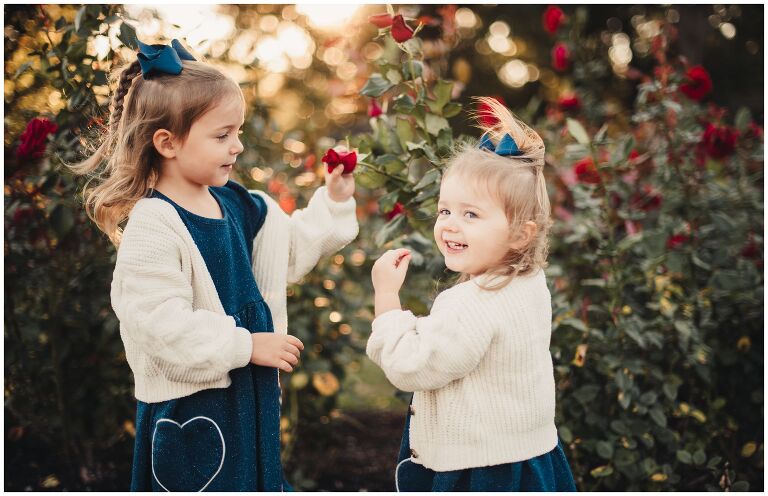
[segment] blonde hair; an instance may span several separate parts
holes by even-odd
[[[547,266],[548,244],[548,235],[552,224],[549,200],[543,171],[545,150],[543,140],[536,132],[520,120],[503,105],[493,98],[479,97],[475,99],[484,110],[474,113],[474,117],[491,117],[491,119],[479,119],[478,127],[489,136],[495,146],[506,133],[513,138],[522,154],[515,156],[503,156],[477,147],[478,142],[462,143],[450,160],[442,181],[451,176],[458,176],[479,186],[483,186],[504,210],[513,235],[519,233],[525,223],[531,221],[535,223],[537,228],[533,239],[520,250],[510,249],[496,266],[489,268],[486,274],[496,276],[497,283],[483,289],[494,290],[503,288],[517,276],[529,274]],[[464,282],[470,279],[470,274],[462,274],[457,282]],[[485,120],[495,121],[495,124],[481,124]]]
[[[237,83],[212,66],[198,61],[182,61],[183,69],[179,75],[157,74],[147,79],[143,78],[138,59],[117,71],[117,87],[113,95],[108,125],[99,130],[101,135],[91,147],[92,155],[80,163],[68,166],[75,174],[90,176],[82,193],[87,214],[109,238],[115,246],[119,245],[122,232],[121,226],[137,201],[146,196],[160,175],[161,157],[153,145],[153,134],[159,129],[166,129],[182,141],[186,139],[193,123],[223,99],[230,96],[244,97]]]

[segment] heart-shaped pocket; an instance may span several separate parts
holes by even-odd
[[[226,446],[222,432],[216,422],[207,417],[199,416],[188,420],[182,424],[170,419],[162,418],[156,422],[152,440],[152,465],[153,477],[161,488],[167,491],[192,491],[196,492],[205,490],[220,472],[223,466]]]

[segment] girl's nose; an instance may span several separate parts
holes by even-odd
[[[244,147],[242,143],[238,137],[236,144],[233,148],[231,152],[233,154],[240,154],[244,149]]]

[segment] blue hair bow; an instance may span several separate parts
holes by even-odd
[[[174,39],[170,45],[165,45],[157,44],[149,45],[138,41],[139,48],[138,59],[142,70],[142,74],[145,78],[158,73],[164,73],[172,75],[179,75],[183,69],[182,60],[196,61],[196,60],[181,44],[178,40]]]
[[[482,136],[482,137],[478,146],[481,149],[485,149],[495,153],[501,156],[518,156],[523,154],[512,137],[506,133],[495,147],[489,137],[488,132]]]

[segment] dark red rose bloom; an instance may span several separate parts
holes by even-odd
[[[667,241],[666,245],[668,249],[675,249],[681,246],[689,241],[689,236],[684,234],[675,234],[670,237]]]
[[[735,150],[736,143],[738,136],[738,131],[732,128],[725,126],[721,126],[717,127],[708,123],[702,136],[702,144],[707,154],[716,159],[722,159],[732,154]]]
[[[631,161],[637,159],[641,154],[636,149],[632,149],[629,154],[627,158]]]
[[[579,98],[575,95],[570,95],[572,96],[561,97],[558,102],[559,110],[566,111],[578,111],[581,107],[581,103]]]
[[[745,245],[741,251],[741,255],[746,258],[751,259],[757,259],[760,255],[760,251],[759,246],[755,243],[754,239],[750,238],[749,242]]]
[[[601,183],[601,178],[592,158],[593,157],[586,157],[574,163],[573,170],[578,181],[587,184],[597,184]]]
[[[356,151],[346,152],[337,152],[330,148],[323,157],[322,161],[326,163],[328,172],[332,172],[339,164],[343,165],[343,173],[346,174],[350,173],[355,169],[357,162]]]
[[[555,70],[560,71],[565,71],[568,67],[570,63],[570,52],[566,44],[561,42],[557,42],[554,46],[551,53],[552,59],[552,66]]]
[[[381,107],[378,104],[376,100],[377,99],[372,99],[368,111],[368,116],[371,117],[377,117],[383,114]]]
[[[392,26],[393,22],[392,16],[387,13],[383,13],[381,14],[371,15],[368,19],[370,23],[374,24],[379,28],[384,28]]]
[[[649,185],[646,184],[642,187],[640,192],[637,192],[632,195],[630,202],[633,208],[642,210],[646,212],[657,209],[661,206],[662,200],[661,196]]]
[[[390,211],[386,212],[384,216],[388,219],[386,220],[391,220],[395,217],[404,213],[405,211],[403,204],[399,202],[397,202]]]
[[[686,74],[687,81],[680,85],[680,91],[686,95],[689,98],[696,101],[701,101],[712,89],[712,81],[707,71],[701,66],[695,66],[687,71]]]
[[[564,19],[564,13],[559,7],[550,5],[544,12],[542,20],[544,29],[550,34],[554,34],[558,30]]]
[[[749,125],[746,131],[746,137],[755,138],[759,140],[763,138],[764,133],[763,128],[753,121]]]
[[[398,42],[398,43],[402,43],[412,38],[414,34],[414,30],[407,25],[402,15],[398,15],[393,18],[392,23],[391,34],[394,40]]]
[[[491,127],[495,125],[498,121],[496,117],[492,112],[490,106],[483,102],[479,102],[477,106],[476,111],[478,117],[478,121],[485,127]],[[490,98],[492,98],[500,103],[506,107],[506,103],[503,97],[499,96],[494,96]]]
[[[48,135],[57,132],[58,125],[46,118],[34,118],[28,124],[25,130],[20,137],[20,143],[17,149],[16,155],[18,159],[22,160],[27,159],[38,159],[42,157],[45,151]]]

